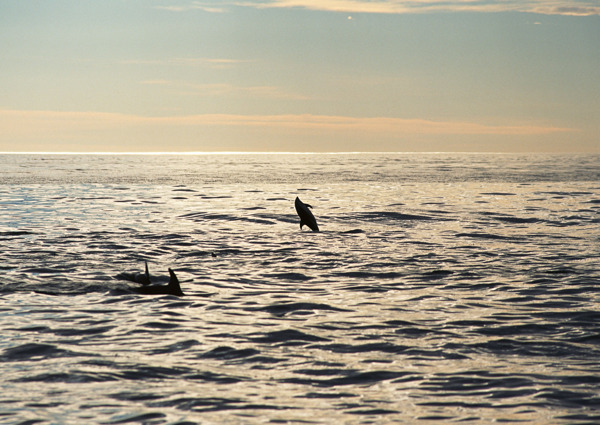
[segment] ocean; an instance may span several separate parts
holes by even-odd
[[[0,154],[0,255],[0,424],[444,424],[449,423],[600,424],[600,155],[492,154],[229,154],[137,155]],[[138,294],[139,284],[117,278],[124,273],[142,273],[147,262],[153,283],[166,284],[170,267],[178,276],[184,296]],[[321,231],[301,230],[294,206],[296,196],[311,206]]]

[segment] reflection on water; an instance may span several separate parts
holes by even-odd
[[[398,155],[387,155],[85,156],[2,156],[0,239],[2,250],[0,294],[1,423],[319,423],[456,422],[591,423],[600,420],[598,324],[600,171],[599,157],[480,155]],[[115,279],[121,271],[142,272],[145,259],[156,282],[168,282],[167,267],[176,269],[185,297],[137,295],[129,290],[135,284]],[[297,195],[312,205],[322,233],[300,232],[293,202]]]

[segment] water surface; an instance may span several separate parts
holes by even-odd
[[[600,421],[600,265],[600,157],[572,155],[406,154],[264,155],[0,155],[0,319],[1,423],[149,423],[532,423],[596,423]],[[116,279],[122,271],[141,272],[147,260],[154,282],[166,283],[170,266],[179,276],[185,296],[143,296],[132,291],[136,284]],[[301,231],[293,203],[296,196],[311,204],[322,232]]]

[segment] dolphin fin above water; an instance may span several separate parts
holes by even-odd
[[[147,261],[145,261],[145,273],[131,273],[123,272],[116,276],[116,278],[122,280],[126,280],[140,284],[145,286],[151,283],[148,266]]]
[[[145,261],[145,273],[140,283],[143,285],[149,285],[150,283],[150,278],[148,266],[147,261]]]
[[[319,228],[317,224],[316,220],[309,208],[312,208],[312,206],[308,204],[303,203],[297,196],[295,202],[295,208],[300,219],[300,229],[302,230],[303,226],[305,225],[315,232],[319,232]]]
[[[170,279],[168,285],[148,285],[140,287],[135,289],[137,293],[157,295],[162,294],[169,295],[182,296],[184,295],[180,287],[180,283],[174,271],[170,267],[169,269]]]

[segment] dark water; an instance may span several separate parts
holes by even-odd
[[[490,423],[569,424],[600,423],[600,156],[538,155],[357,154],[353,155],[214,155],[164,156],[0,155],[0,373],[0,423],[6,424],[365,423]],[[185,297],[140,295],[132,291],[136,284],[116,279],[120,272],[141,272],[147,259],[153,281],[166,283],[170,266],[178,274]],[[296,196],[312,205],[322,233],[301,232],[293,203]]]

